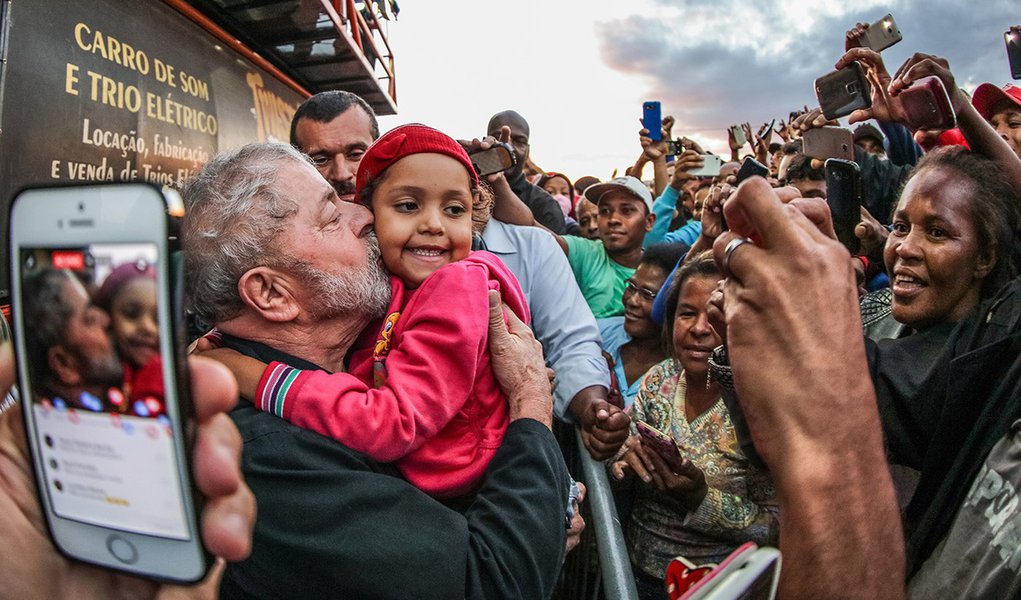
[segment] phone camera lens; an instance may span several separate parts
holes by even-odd
[[[79,212],[84,212],[85,210],[85,206],[83,202],[79,202],[78,207]]]

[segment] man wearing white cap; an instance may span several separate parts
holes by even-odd
[[[652,211],[653,198],[650,191],[642,182],[630,175],[613,179],[609,182],[593,185],[585,190],[585,198],[598,206],[599,239],[595,240],[572,236],[558,236],[557,240],[567,256],[576,280],[590,308],[597,319],[624,314],[624,307],[621,299],[628,279],[633,276],[642,256],[643,241],[646,233],[651,230],[656,218]]]

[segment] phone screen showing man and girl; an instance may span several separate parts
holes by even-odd
[[[36,443],[42,457],[47,493],[54,513],[63,518],[126,531],[176,539],[187,539],[189,535],[175,457],[173,424],[166,410],[164,362],[161,355],[156,266],[158,249],[152,244],[109,244],[75,248],[21,248],[22,286],[30,391]]]

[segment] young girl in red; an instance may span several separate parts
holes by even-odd
[[[248,357],[236,372],[243,395],[255,398],[255,405],[295,424],[328,435],[375,460],[395,463],[412,484],[437,498],[463,497],[476,491],[509,423],[507,402],[493,374],[488,351],[489,289],[499,290],[504,301],[526,324],[530,318],[525,298],[516,279],[497,257],[486,252],[471,252],[473,205],[479,201],[478,178],[464,149],[451,138],[434,129],[418,124],[402,126],[387,133],[365,151],[356,178],[357,198],[372,209],[383,262],[391,274],[392,301],[382,325],[368,327],[355,347],[346,373],[300,371],[276,362],[267,366]]]

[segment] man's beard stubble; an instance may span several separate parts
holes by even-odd
[[[309,296],[318,302],[315,306],[306,307],[311,317],[317,321],[345,315],[350,316],[360,316],[372,319],[385,315],[391,299],[391,289],[387,273],[382,265],[381,255],[375,233],[370,233],[366,238],[366,264],[362,267],[344,272],[330,272],[314,268],[306,262],[295,263],[292,268],[302,279],[308,288]]]

